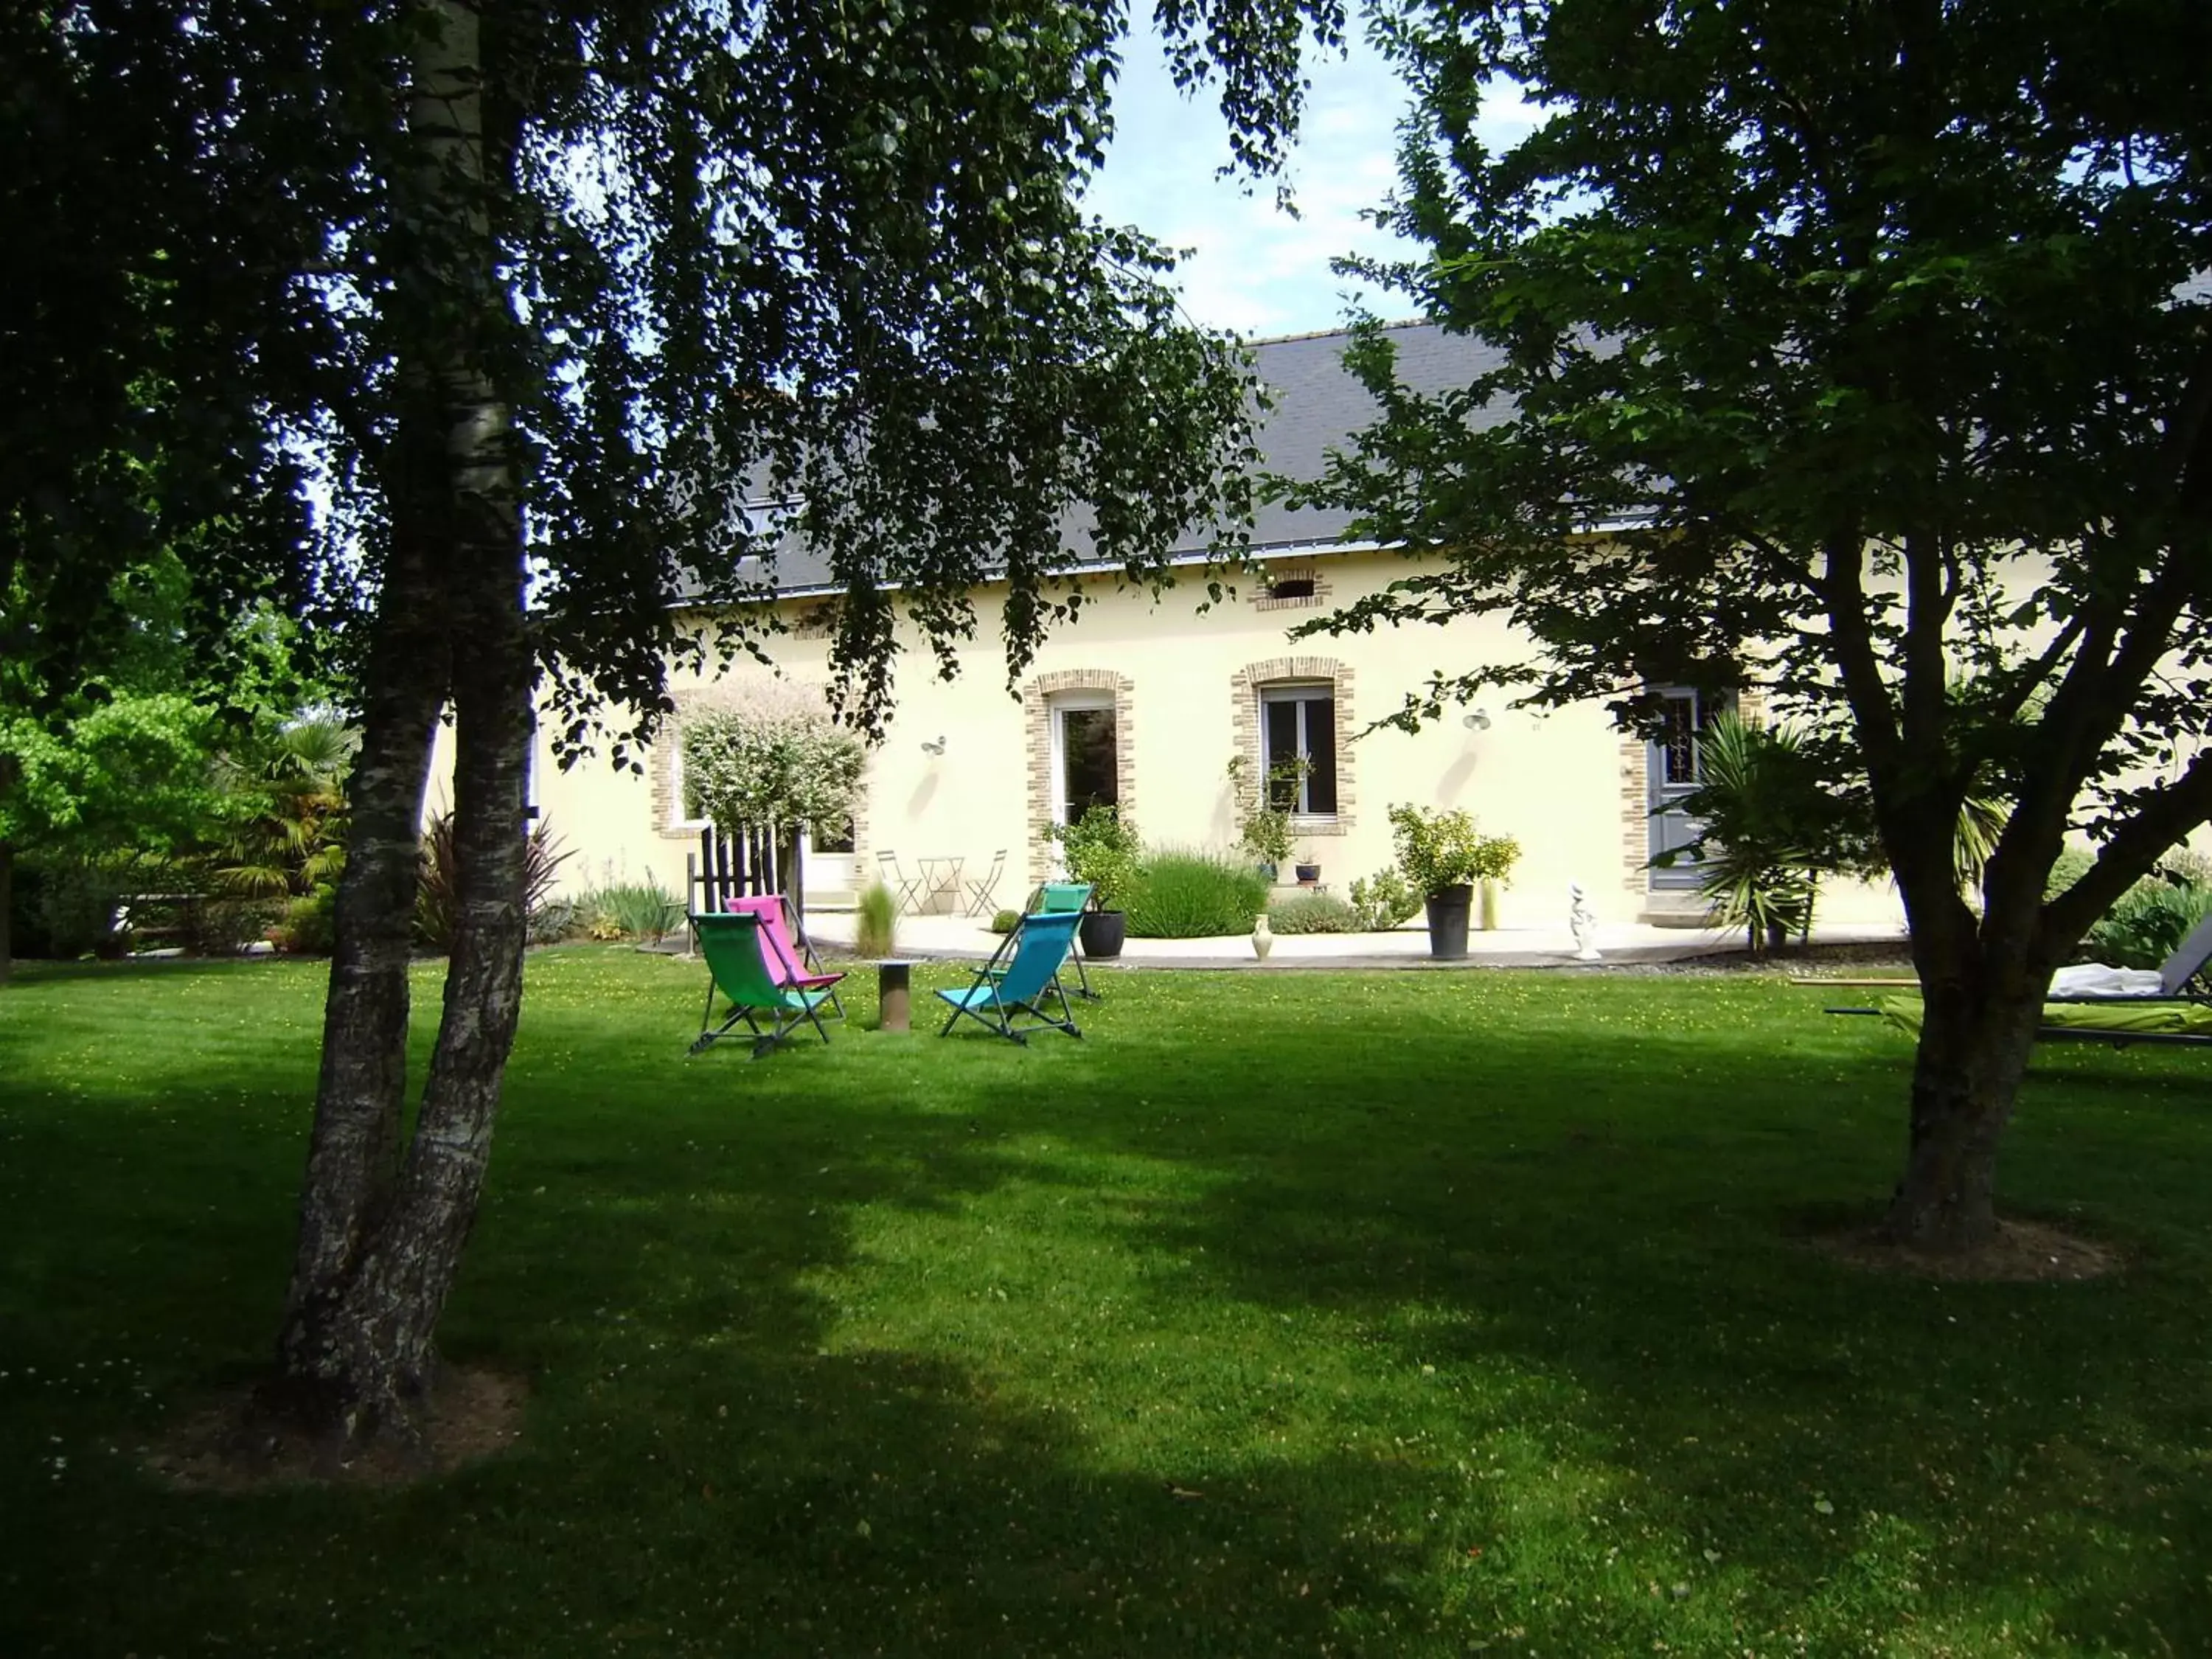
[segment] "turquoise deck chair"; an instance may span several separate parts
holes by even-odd
[[[974,1019],[992,1032],[1025,1045],[1027,1032],[1044,1026],[1081,1037],[1058,982],[1058,973],[1071,948],[1080,912],[1029,914],[976,973],[972,985],[960,991],[939,990],[935,994],[952,1009],[939,1036],[947,1036],[963,1016]],[[1054,1018],[1043,1007],[1048,998],[1057,999],[1060,1018]],[[1024,1015],[1027,1024],[1016,1024]]]
[[[783,985],[769,961],[762,921],[757,914],[738,912],[695,914],[690,920],[711,974],[701,1031],[689,1052],[698,1054],[742,1022],[754,1039],[752,1057],[756,1059],[784,1042],[799,1025],[811,1022],[827,1044],[829,1038],[817,1011],[831,994],[828,990]],[[712,1024],[717,992],[729,1000],[730,1012],[718,1028]]]
[[[1093,889],[1088,882],[1046,883],[1036,890],[1025,908],[1026,913],[1054,915],[1070,912],[1079,914],[1089,908]],[[1091,1000],[1099,1000],[1099,994],[1089,985],[1079,944],[1071,944],[1070,957],[1075,967],[1079,981],[1078,994]]]

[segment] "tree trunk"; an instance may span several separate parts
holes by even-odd
[[[434,1376],[434,1335],[473,1221],[488,1161],[502,1074],[519,1016],[525,927],[525,782],[530,737],[532,661],[521,618],[522,558],[520,533],[510,534],[502,566],[484,569],[489,548],[470,545],[465,598],[452,611],[470,647],[457,653],[453,674],[457,730],[455,843],[461,916],[448,967],[438,1038],[416,1128],[383,1202],[356,1188],[337,1198],[369,1218],[343,1255],[315,1267],[295,1279],[294,1310],[279,1343],[283,1372],[280,1398],[313,1428],[356,1444],[387,1431],[408,1436]],[[312,1164],[308,1206],[317,1197]]]
[[[349,787],[352,817],[346,866],[341,878],[316,1109],[301,1198],[300,1232],[279,1346],[283,1404],[323,1431],[358,1418],[362,1403],[346,1384],[331,1324],[344,1318],[349,1290],[387,1214],[399,1164],[410,1002],[408,975],[419,865],[422,812],[437,720],[447,684],[444,585],[435,579],[430,551],[404,532],[396,543],[379,601],[378,638],[368,665],[362,738]]]
[[[1972,1249],[1994,1238],[1996,1155],[2032,1052],[2049,970],[1971,933],[1957,947],[1967,960],[1936,972],[1922,963],[1923,1017],[1915,1059],[1906,1164],[1882,1225],[1893,1243],[1939,1254]]]
[[[424,154],[411,209],[432,231],[408,322],[434,325],[400,367],[410,392],[387,485],[394,533],[368,674],[364,744],[354,781],[354,837],[341,893],[322,1077],[302,1209],[301,1241],[269,1403],[317,1433],[354,1446],[382,1435],[410,1439],[435,1369],[433,1340],[481,1194],[502,1073],[519,1013],[525,925],[525,801],[533,663],[523,615],[524,555],[510,410],[485,366],[487,344],[504,319],[483,191],[483,78],[477,12],[460,0],[427,0],[410,125]],[[455,851],[461,908],[434,1058],[412,1138],[401,1148],[408,1004],[406,966],[416,892],[422,803],[437,712],[450,686],[456,717]]]

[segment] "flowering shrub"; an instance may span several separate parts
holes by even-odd
[[[1352,905],[1329,894],[1303,893],[1284,897],[1274,903],[1268,911],[1272,931],[1281,935],[1301,935],[1347,933],[1361,931],[1361,918]]]
[[[841,824],[853,811],[865,763],[865,749],[859,736],[834,724],[818,697],[777,682],[750,688],[684,716],[681,733],[685,807],[720,827]]]
[[[1397,868],[1386,868],[1370,878],[1352,880],[1347,896],[1360,931],[1389,931],[1421,912],[1425,896]]]
[[[1102,910],[1121,908],[1138,878],[1142,851],[1135,823],[1124,819],[1114,805],[1089,805],[1076,823],[1049,826],[1047,836],[1061,845],[1063,860],[1071,878],[1092,885],[1094,903]]]
[[[1483,879],[1507,880],[1522,852],[1516,839],[1509,836],[1484,836],[1477,830],[1474,817],[1463,810],[1436,810],[1401,804],[1389,809],[1399,866],[1415,890],[1427,897],[1455,886]]]

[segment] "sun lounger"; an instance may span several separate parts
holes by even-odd
[[[2054,975],[2037,1035],[2039,1040],[2102,1042],[2118,1048],[2135,1043],[2212,1046],[2212,916],[2206,917],[2155,972],[2088,964],[2059,969]],[[1917,1036],[1923,1012],[1917,998],[1894,995],[1877,998],[1873,1007],[1827,1009],[1832,1014],[1878,1016]]]

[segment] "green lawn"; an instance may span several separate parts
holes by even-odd
[[[445,1330],[450,1354],[526,1373],[534,1389],[518,1450],[416,1491],[177,1494],[140,1473],[138,1449],[203,1388],[247,1372],[268,1350],[281,1296],[314,1068],[323,970],[289,963],[29,970],[0,996],[0,1654],[1425,1654],[1972,1655],[2212,1652],[2212,1059],[2194,1052],[2052,1050],[2039,1060],[2004,1165],[2011,1204],[2124,1246],[2131,1267],[2102,1284],[1945,1288],[1859,1275],[1800,1243],[1805,1228],[1863,1212],[1896,1174],[1908,1047],[1875,1022],[1823,1019],[1821,994],[1765,980],[1456,974],[1111,975],[1081,1044],[1045,1033],[1030,1047],[851,1031],[751,1064],[738,1047],[687,1060],[702,969],[617,950],[537,956],[487,1202]]]

